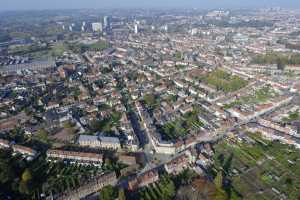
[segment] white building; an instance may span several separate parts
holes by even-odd
[[[96,22],[94,23],[92,23],[92,30],[95,32],[102,32],[103,29],[102,24],[103,23]]]
[[[108,16],[104,16],[104,21],[103,19],[104,23],[104,27],[105,29],[109,28],[110,24],[109,17]]]
[[[140,33],[139,32],[138,24],[135,24],[134,29],[134,33],[136,34]]]
[[[103,155],[101,154],[92,153],[78,152],[71,151],[55,150],[48,150],[47,153],[47,157],[51,159],[58,159],[67,160],[71,160],[84,163],[86,162],[97,163],[102,163],[103,159]]]
[[[83,146],[87,146],[95,148],[116,149],[120,149],[121,147],[119,139],[116,137],[108,137],[96,136],[84,135],[80,135],[79,139],[78,140],[79,145]]]

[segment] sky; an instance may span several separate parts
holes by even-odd
[[[63,9],[94,8],[98,9],[105,8],[174,8],[172,7],[181,8],[201,8],[205,9],[218,8],[234,8],[273,7],[278,6],[288,8],[300,8],[300,0],[0,0],[0,10],[32,10],[55,9]]]

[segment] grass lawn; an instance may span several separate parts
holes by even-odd
[[[85,50],[97,51],[101,51],[110,47],[109,43],[105,41],[101,41],[91,44],[88,45],[82,44],[81,47],[82,48]]]
[[[68,49],[63,43],[57,43],[59,44],[55,44],[51,49],[50,54],[55,57],[60,56],[62,56],[63,53],[69,50]]]
[[[238,90],[244,87],[248,84],[248,81],[245,80],[236,75],[232,75],[222,70],[218,69],[213,72],[209,73],[208,76],[202,78],[202,79],[205,83],[214,87],[218,90],[220,90],[224,92],[233,92]]]

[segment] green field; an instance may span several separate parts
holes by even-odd
[[[99,41],[91,44],[75,43],[68,43],[67,45],[70,50],[75,53],[79,53],[77,54],[83,53],[87,51],[101,51],[110,47],[110,44],[108,42],[104,41]]]
[[[56,43],[58,44],[50,45],[44,45],[46,46],[34,44],[35,45],[24,45],[11,47],[9,48],[9,52],[12,54],[16,54],[21,55],[28,56],[32,58],[39,59],[45,59],[54,58],[58,56],[62,56],[64,52],[68,51],[69,50],[67,46],[65,44],[61,43]]]
[[[208,74],[208,76],[202,78],[202,82],[203,81],[207,84],[212,86],[216,88],[217,90],[225,92],[233,92],[245,87],[248,83],[249,82],[243,79],[238,76],[229,74],[229,73],[219,69]]]
[[[256,90],[253,94],[247,96],[243,96],[229,104],[224,105],[224,108],[227,109],[237,106],[241,105],[250,104],[258,104],[265,103],[272,98],[276,97],[278,94],[269,86],[265,86],[260,89]]]
[[[245,142],[233,142],[223,141],[215,146],[214,165],[215,172],[220,170],[223,171],[225,179],[230,181],[230,186],[225,189],[228,193],[232,192],[238,194],[239,198],[237,199],[277,199],[280,195],[284,195],[289,199],[298,199],[300,196],[300,151],[291,146],[286,145],[278,142],[272,142],[262,139],[258,133],[249,133],[247,134],[253,141],[253,143]],[[275,190],[279,191],[279,194],[273,191]]]

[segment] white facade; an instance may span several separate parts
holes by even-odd
[[[92,23],[92,30],[95,32],[102,32],[103,28],[102,27],[102,23],[96,22],[94,23]]]

